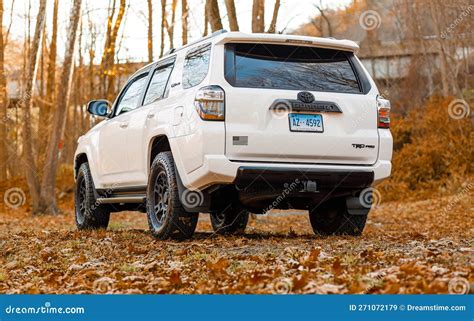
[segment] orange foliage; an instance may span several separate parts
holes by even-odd
[[[472,154],[471,123],[468,118],[456,119],[451,118],[448,112],[449,106],[453,99],[433,97],[423,106],[413,109],[404,117],[395,117],[392,121],[392,133],[394,137],[394,149],[392,175],[390,179],[382,184],[379,188],[385,192],[384,200],[392,200],[410,198],[424,198],[429,195],[436,194],[452,193],[458,191],[463,184],[467,184],[467,180],[472,173],[471,162],[473,158]]]

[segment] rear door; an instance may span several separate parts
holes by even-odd
[[[231,86],[226,91],[226,155],[230,160],[273,162],[288,162],[322,164],[351,164],[360,165],[376,163],[378,151],[377,109],[374,95],[365,95],[370,90],[370,85],[352,53],[338,50],[304,46],[248,43],[226,44],[225,65],[225,78]]]
[[[175,57],[161,61],[155,66],[151,72],[151,76],[143,98],[143,105],[135,112],[131,115],[129,128],[127,134],[129,162],[129,170],[135,180],[131,183],[135,185],[146,185],[148,177],[148,157],[149,153],[148,148],[148,134],[152,129],[157,127],[167,120],[166,113],[167,99],[169,88],[168,81],[174,66]]]

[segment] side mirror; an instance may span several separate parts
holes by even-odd
[[[111,104],[106,100],[93,100],[88,103],[87,110],[90,114],[97,116],[103,117],[107,117],[110,115],[111,111]]]

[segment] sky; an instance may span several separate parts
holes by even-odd
[[[147,47],[147,0],[127,0],[128,5],[126,17],[119,34],[120,45],[118,55],[119,60],[144,61],[148,60]],[[282,0],[277,23],[277,31],[289,31],[308,21],[318,13],[313,4],[321,2],[323,6],[335,8],[349,4],[352,0]],[[26,19],[30,2],[32,19],[31,35],[34,31],[34,18],[37,13],[38,0],[5,0],[4,26],[9,25],[12,1],[14,1],[11,35],[14,40],[23,40],[28,29]],[[99,34],[97,41],[97,56],[100,57],[103,45],[103,34],[106,28],[107,10],[110,0],[83,0],[83,47],[87,48],[89,33],[87,26],[87,15],[90,15]],[[188,34],[190,42],[202,36],[204,20],[204,0],[188,0],[189,12],[189,29]],[[69,21],[69,12],[72,1],[59,0],[59,23],[58,54],[60,58],[63,54],[66,37],[66,32]],[[251,32],[251,22],[252,0],[235,0],[238,22],[242,32]],[[159,53],[161,9],[161,0],[153,0],[154,34],[154,55],[156,60]],[[179,47],[181,43],[181,1],[179,0],[176,12],[175,37],[175,46]],[[266,0],[265,21],[266,26],[270,23],[275,0]],[[229,29],[224,0],[219,0],[220,13],[225,30]],[[48,40],[50,36],[53,0],[48,0],[47,17]],[[168,0],[168,8],[173,0]],[[166,43],[167,50],[170,44]]]

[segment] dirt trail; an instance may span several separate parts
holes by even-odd
[[[138,213],[113,214],[108,231],[78,232],[75,228],[71,209],[65,209],[66,214],[57,217],[47,216],[33,218],[23,210],[0,209],[0,293],[321,293],[442,293],[462,291],[474,281],[474,253],[473,249],[474,223],[471,201],[473,195],[464,195],[407,203],[395,202],[381,204],[371,212],[369,221],[362,237],[317,237],[312,234],[306,212],[278,212],[252,220],[245,236],[221,237],[212,234],[208,216],[202,215],[195,238],[187,242],[155,241],[148,232],[145,215]]]

